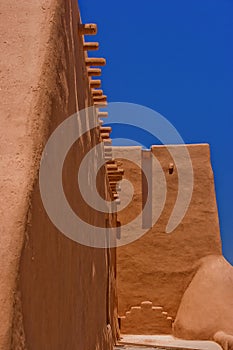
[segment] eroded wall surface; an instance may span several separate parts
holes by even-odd
[[[1,203],[2,219],[0,279],[0,349],[50,349],[110,349],[116,336],[115,254],[115,249],[97,249],[81,245],[67,238],[53,225],[43,207],[38,184],[38,171],[42,150],[49,136],[61,122],[77,111],[93,104],[84,60],[83,39],[78,30],[80,20],[77,2],[73,0],[27,1],[1,2],[1,30],[4,57],[1,63],[1,72],[4,91],[1,105],[3,120],[1,135]],[[84,220],[97,226],[106,227],[106,220],[112,224],[117,220],[115,216],[107,217],[103,214],[93,211],[83,200],[76,184],[78,167],[84,155],[95,145],[100,142],[97,130],[93,130],[84,135],[71,149],[64,164],[63,175],[63,187],[72,209]],[[97,186],[103,198],[109,198],[106,176],[103,168],[97,180]],[[88,116],[82,120],[78,114],[77,119],[77,127],[82,128],[88,121]],[[93,164],[88,164],[87,174],[93,170]],[[103,156],[100,151],[99,157]]]
[[[167,191],[165,205],[159,220],[146,234],[131,244],[120,247],[117,252],[117,265],[118,303],[120,316],[131,316],[128,312],[135,313],[135,324],[133,323],[133,333],[137,324],[137,308],[133,311],[131,307],[140,307],[142,302],[147,301],[152,302],[152,307],[162,307],[167,316],[174,320],[183,295],[198,268],[201,258],[212,254],[221,255],[221,245],[213,175],[210,158],[210,150],[207,144],[187,145],[192,163],[194,176],[194,187],[191,202],[185,216],[175,230],[171,234],[166,233],[166,227],[177,197],[178,189],[178,178],[175,163],[165,146],[152,146],[151,151],[160,163],[166,180],[166,187]],[[140,167],[132,163],[141,162],[141,147],[128,147],[114,150],[115,157],[120,156],[125,172],[125,178],[131,181],[134,187],[134,198],[128,207],[118,214],[122,225],[131,221],[142,212],[143,193],[146,189],[145,183],[142,179]],[[182,160],[182,145],[173,146],[173,151],[181,162],[181,171],[186,172],[186,164]],[[156,171],[153,173],[152,184],[153,190],[159,192],[161,179]],[[169,168],[173,162],[175,170],[170,174]],[[156,321],[154,329],[159,332]],[[133,160],[124,160],[124,156]],[[140,326],[143,320],[140,318]]]

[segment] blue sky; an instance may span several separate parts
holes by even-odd
[[[214,170],[223,244],[223,251],[226,258],[233,264],[233,212],[232,208],[233,188],[233,154],[232,150],[233,136],[233,0],[147,0],[143,1],[133,0],[79,0],[79,4],[83,22],[93,22],[98,24],[98,35],[94,38],[100,42],[99,54],[107,58],[107,65],[103,70],[103,88],[110,102],[128,102],[140,104],[151,108],[157,111],[167,118],[177,129],[186,143],[209,143],[211,147],[212,163]]]

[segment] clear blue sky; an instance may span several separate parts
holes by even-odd
[[[223,244],[223,251],[226,258],[233,264],[233,150],[233,0],[147,0],[143,1],[133,0],[79,0],[79,4],[83,22],[93,22],[98,24],[99,31],[96,39],[101,43],[99,54],[107,58],[107,65],[103,70],[103,88],[110,102],[131,102],[147,106],[161,113],[177,128],[186,143],[209,143],[211,147],[212,163],[214,170]]]

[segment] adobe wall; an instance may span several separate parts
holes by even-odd
[[[171,234],[164,233],[176,199],[178,186],[177,170],[174,166],[174,172],[169,174],[169,165],[174,162],[165,146],[152,146],[151,151],[159,161],[166,179],[167,187],[167,194],[164,209],[157,223],[143,236],[134,242],[125,246],[120,247],[117,251],[117,273],[118,296],[119,315],[124,316],[134,306],[139,307],[142,302],[149,301],[153,303],[153,307],[162,307],[169,317],[175,318],[183,295],[199,266],[199,259],[212,254],[221,254],[221,243],[215,193],[213,173],[211,165],[209,145],[205,144],[186,145],[192,161],[194,174],[194,188],[190,205],[186,215],[178,226]],[[125,173],[124,177],[132,182],[135,191],[132,203],[118,215],[122,225],[130,221],[142,211],[142,186],[142,177],[140,167],[132,163],[136,161],[141,162],[141,147],[116,148],[113,154],[121,159]],[[181,161],[181,171],[186,172],[185,164],[182,160],[182,152],[183,145],[172,146],[176,155]],[[160,186],[159,177],[153,172],[152,185],[154,190]],[[124,157],[132,159],[132,162],[126,161]]]
[[[228,263],[223,256],[216,256],[212,255],[201,259],[201,265],[184,294],[173,327],[173,334],[177,337],[188,339],[212,339],[219,343],[225,349],[232,350],[233,342],[233,266]]]
[[[96,249],[83,246],[70,240],[60,233],[49,219],[42,204],[38,186],[38,170],[42,151],[48,137],[63,120],[78,110],[93,104],[90,92],[83,51],[82,36],[78,35],[79,13],[76,0],[16,1],[2,2],[0,6],[0,29],[2,46],[1,57],[1,75],[3,88],[0,107],[2,116],[1,135],[1,212],[2,216],[0,240],[0,349],[31,349],[35,350],[80,349],[111,349],[112,341],[116,335],[115,255],[115,249]],[[68,155],[63,172],[63,186],[73,210],[83,218],[103,227],[107,224],[105,215],[95,212],[84,203],[76,187],[76,176],[79,163],[88,150],[99,142],[98,130],[92,130],[73,146]],[[109,198],[106,175],[103,169],[97,181],[98,190],[104,198]],[[88,118],[78,121],[79,128],[88,122]],[[93,164],[89,164],[88,172],[93,170]],[[117,217],[113,216],[110,222],[115,223]]]

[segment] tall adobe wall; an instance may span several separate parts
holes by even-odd
[[[186,215],[176,229],[171,234],[165,233],[166,227],[177,197],[178,187],[177,169],[175,165],[173,173],[169,173],[169,167],[174,161],[165,146],[152,146],[151,151],[159,161],[166,179],[167,191],[165,206],[159,219],[152,228],[147,230],[146,234],[132,243],[121,247],[117,251],[117,275],[118,295],[119,315],[127,318],[122,320],[123,328],[128,316],[135,311],[135,315],[142,302],[148,301],[152,302],[153,310],[158,311],[157,307],[162,307],[165,314],[174,320],[183,295],[200,264],[200,259],[212,254],[221,255],[221,245],[213,175],[210,159],[210,152],[208,144],[186,145],[189,152],[193,167],[194,177],[194,187],[191,202]],[[141,169],[133,163],[141,164],[141,147],[116,148],[113,155],[120,158],[125,170],[125,177],[133,184],[135,193],[132,201],[128,207],[119,213],[119,218],[122,224],[129,222],[142,211],[143,193],[145,189],[145,180],[142,181]],[[174,154],[181,160],[181,171],[186,172],[186,164],[182,160],[182,145],[172,146]],[[158,174],[153,171],[152,182],[153,190],[159,189],[161,185]],[[137,332],[137,319],[133,324],[132,332]],[[154,325],[154,332],[158,327],[159,317]],[[140,327],[146,320],[140,318]],[[143,328],[153,328],[149,325]],[[163,329],[155,331],[162,333]],[[125,158],[133,161],[125,160]]]
[[[116,337],[115,282],[115,249],[96,249],[81,245],[70,240],[60,233],[47,216],[41,201],[38,184],[38,170],[43,148],[49,136],[60,123],[77,111],[93,104],[87,73],[83,45],[83,36],[78,32],[80,18],[76,0],[63,1],[59,0],[14,0],[0,2],[1,60],[1,112],[2,116],[1,133],[1,177],[0,182],[1,194],[0,275],[0,349],[56,350],[61,349],[112,349],[112,340]],[[103,214],[94,211],[84,203],[76,187],[76,176],[78,167],[84,155],[94,146],[100,142],[98,129],[94,129],[84,135],[72,148],[68,154],[63,171],[63,184],[66,195],[73,210],[83,219],[106,228],[106,220],[112,224],[116,223],[116,216],[107,217]],[[109,187],[105,171],[103,168],[97,181],[97,186],[102,196],[109,199]],[[88,116],[82,120],[78,114],[77,127],[81,128],[88,123]],[[95,164],[88,164],[87,175],[92,171]],[[103,157],[101,150],[98,157]]]

